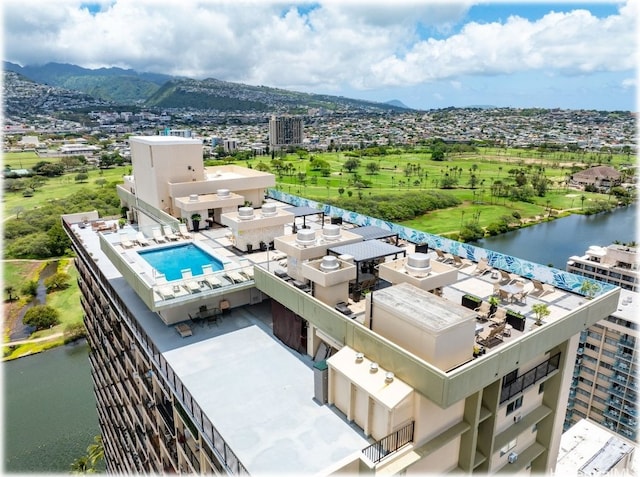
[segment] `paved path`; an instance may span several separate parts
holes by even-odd
[[[64,334],[63,332],[59,332],[45,337],[31,339],[21,340],[11,342],[3,343],[3,346],[10,346],[19,345],[37,342],[46,341],[58,338],[63,336]]]

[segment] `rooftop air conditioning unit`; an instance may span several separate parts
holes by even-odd
[[[426,254],[422,253],[415,253],[408,256],[405,264],[405,268],[409,274],[418,277],[423,277],[428,276],[431,271],[430,261],[430,257]]]
[[[296,241],[299,245],[304,246],[314,245],[316,242],[315,230],[311,229],[302,229],[297,232]]]
[[[508,457],[508,463],[514,463],[516,462],[518,458],[518,454],[514,452],[511,452]]]
[[[340,269],[340,264],[336,256],[328,256],[323,257],[319,267],[322,271],[328,272]]]
[[[254,215],[254,211],[252,207],[240,207],[238,210],[238,218],[241,220],[249,220],[253,219]]]
[[[328,241],[334,241],[339,239],[341,234],[341,230],[339,226],[330,224],[324,226],[322,230],[322,234],[324,239]]]
[[[263,205],[261,210],[262,212],[262,216],[265,217],[272,217],[277,215],[277,213],[276,204],[272,203],[268,203]]]
[[[514,422],[517,423],[521,421],[522,419],[522,415],[519,414],[519,415],[514,416]]]

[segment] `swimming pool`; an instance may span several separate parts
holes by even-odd
[[[210,263],[214,271],[221,270],[224,268],[223,264],[217,259],[193,244],[184,244],[145,251],[138,251],[139,255],[155,269],[164,274],[167,280],[177,280],[182,278],[181,270],[190,268],[193,275],[203,275],[202,266]]]

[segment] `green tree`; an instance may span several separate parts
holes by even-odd
[[[350,173],[357,169],[360,165],[360,161],[358,159],[354,158],[349,158],[351,159],[346,160],[343,166]]]
[[[87,173],[79,173],[75,175],[74,181],[80,183],[85,182],[87,181],[89,177]]]
[[[22,287],[21,291],[23,295],[27,295],[33,297],[37,295],[38,284],[38,280],[28,280]]]
[[[69,274],[62,272],[57,272],[44,280],[44,284],[48,292],[65,289],[70,285],[68,283],[71,278]]]
[[[99,185],[100,187],[104,187],[104,186],[107,182],[107,180],[103,178],[99,178],[94,181],[96,185]]]
[[[5,292],[8,296],[8,298],[9,302],[13,301],[18,296],[14,297],[15,289],[13,286],[9,285],[4,287]]]
[[[104,448],[101,434],[94,437],[94,443],[89,445],[87,449],[88,456],[91,463],[94,467],[101,461],[104,459]]]
[[[23,318],[23,322],[25,325],[34,326],[36,330],[46,329],[59,323],[59,311],[48,305],[37,305],[28,309]]]
[[[378,163],[371,161],[373,162],[368,162],[366,165],[366,169],[368,173],[368,174],[372,175],[377,173],[379,171],[379,167],[380,167]]]

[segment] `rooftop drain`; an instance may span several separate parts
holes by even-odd
[[[426,276],[431,272],[430,259],[428,255],[423,253],[415,253],[408,256],[405,266],[405,268],[409,274],[418,277],[422,277]]]
[[[189,197],[189,201],[191,202],[195,202],[199,201],[199,198],[198,194],[191,194]]]
[[[276,204],[270,203],[263,205],[261,210],[262,212],[262,216],[265,217],[272,217],[277,215],[277,213]]]
[[[240,207],[238,210],[238,216],[240,220],[248,220],[253,219],[254,215],[254,211],[252,207]]]
[[[217,192],[217,196],[220,197],[229,197],[230,195],[230,190],[228,189],[218,189]]]
[[[339,269],[340,267],[337,257],[327,255],[329,256],[324,256],[321,263],[320,262],[319,268],[324,271],[327,272]]]
[[[299,245],[305,246],[314,245],[316,240],[315,234],[315,230],[311,229],[302,229],[297,232],[296,241]]]
[[[339,239],[341,233],[339,225],[330,224],[324,226],[322,230],[323,238],[328,241],[334,241]]]

